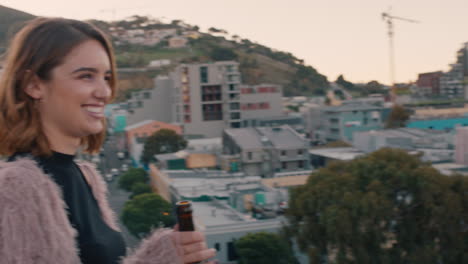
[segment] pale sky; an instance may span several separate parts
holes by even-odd
[[[230,35],[236,35],[278,50],[290,52],[313,67],[333,81],[342,73],[346,79],[355,82],[364,82],[375,80],[388,84],[390,77],[387,26],[381,18],[381,13],[387,11],[391,5],[393,15],[420,21],[418,24],[395,20],[395,76],[397,82],[416,81],[418,73],[441,70],[446,71],[449,64],[455,62],[456,52],[464,42],[468,42],[468,0],[290,0],[286,1],[272,0],[126,0],[81,0],[77,1],[51,0],[0,0],[0,4],[36,15],[47,16],[60,16],[78,19],[87,19],[91,18],[105,20],[119,19],[134,15],[148,15],[169,22],[175,19],[180,19],[191,25],[198,25],[204,32],[209,26],[227,30]]]

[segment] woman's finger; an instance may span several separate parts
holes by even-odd
[[[202,241],[202,242],[193,243],[191,244],[187,244],[183,246],[184,254],[186,255],[194,252],[201,251],[207,249],[207,247],[206,242]]]
[[[214,249],[206,249],[204,250],[184,255],[183,259],[184,263],[189,263],[198,262],[209,259],[215,256],[216,254],[216,250]]]
[[[179,237],[182,245],[190,244],[204,241],[205,240],[204,236],[201,232],[195,231],[191,231],[189,232],[177,232],[179,233]]]

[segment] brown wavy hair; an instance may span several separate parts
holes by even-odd
[[[23,90],[35,75],[43,80],[50,80],[52,70],[63,63],[63,59],[75,47],[88,40],[96,40],[104,47],[110,60],[112,76],[110,82],[112,92],[111,99],[115,98],[117,80],[115,59],[112,45],[103,32],[91,24],[86,22],[61,18],[37,18],[28,22],[14,37],[7,51],[4,66],[4,70],[0,77],[0,155],[9,156],[18,152],[29,152],[34,155],[43,156],[51,155],[50,145],[43,131],[39,114],[35,106],[35,100]],[[92,153],[98,152],[104,140],[106,123],[103,119],[104,129],[100,133],[87,136],[81,139],[81,146],[85,152]]]

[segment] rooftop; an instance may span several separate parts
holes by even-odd
[[[302,148],[308,145],[307,140],[298,134],[290,127],[286,125],[278,127],[264,127],[250,128],[230,129],[226,129],[225,132],[233,138],[239,146],[243,149],[257,149],[262,148],[266,146],[272,146],[276,148],[284,149],[293,148]]]
[[[324,110],[322,111],[333,112],[344,112],[353,111],[372,110],[380,110],[384,108],[381,106],[377,106],[372,104],[364,103],[348,103],[350,104],[345,104],[338,106],[332,106],[321,108]]]
[[[355,148],[351,147],[346,147],[344,148],[323,148],[311,149],[310,148],[309,153],[313,155],[322,156],[328,158],[345,161],[350,160],[352,160],[360,156],[365,154],[365,153]]]

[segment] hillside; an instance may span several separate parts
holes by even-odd
[[[0,53],[5,49],[6,41],[11,34],[20,27],[22,23],[35,17],[36,16],[17,10],[13,9],[0,5]]]
[[[209,62],[223,60],[234,60],[239,62],[242,75],[243,82],[247,84],[274,83],[282,85],[285,95],[289,96],[298,95],[324,95],[328,85],[328,79],[316,71],[313,67],[304,65],[302,61],[290,53],[275,50],[235,35],[231,37],[225,30],[210,28],[208,33],[203,33],[199,31],[198,27],[187,24],[179,20],[174,20],[168,24],[142,16],[135,16],[127,19],[110,23],[97,20],[89,21],[111,35],[115,46],[117,62],[120,69],[128,69],[120,74],[120,86],[123,91],[138,89],[150,88],[153,84],[151,79],[158,74],[165,74],[180,63],[201,62]],[[22,22],[35,16],[20,11],[0,6],[0,49],[6,42],[6,37]],[[184,38],[188,40],[188,44],[178,48],[169,48],[169,40],[174,37]],[[146,70],[150,61],[166,59],[171,60],[171,65]],[[125,98],[125,93],[121,93],[121,100]],[[132,71],[132,69],[145,69],[141,70]],[[154,33],[159,36],[150,35]]]

